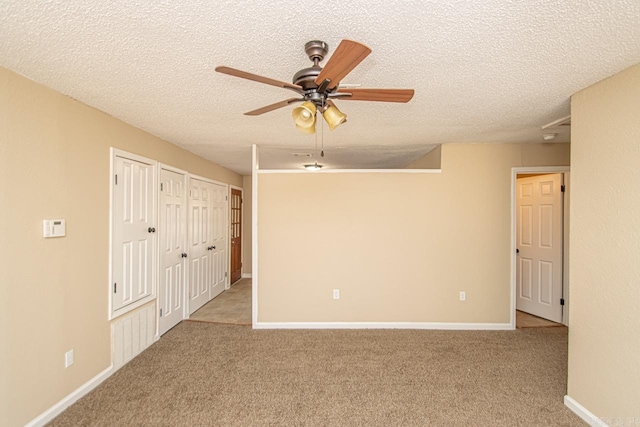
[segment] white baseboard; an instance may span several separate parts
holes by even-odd
[[[28,427],[37,427],[46,425],[48,423],[70,406],[90,392],[114,373],[113,364],[82,385],[77,389],[55,404],[30,422],[25,425]]]
[[[252,278],[252,273],[242,273],[241,277],[244,278]]]
[[[608,425],[603,421],[580,404],[568,395],[564,395],[564,403],[568,408],[591,426],[594,427],[608,427]]]
[[[124,316],[115,321],[111,325],[112,334],[111,339],[112,351],[111,358],[112,362],[109,367],[82,385],[27,424],[25,426],[43,426],[52,420],[66,409],[95,388],[131,360],[141,353],[160,338],[156,330],[155,313],[155,304],[150,304],[145,308]]]
[[[509,323],[448,323],[426,322],[256,322],[252,324],[254,329],[420,329],[443,330],[514,330],[513,326]]]

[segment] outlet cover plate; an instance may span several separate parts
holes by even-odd
[[[74,364],[74,351],[73,349],[65,353],[65,368],[67,368]]]

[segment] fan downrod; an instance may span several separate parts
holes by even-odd
[[[301,86],[305,92],[314,91],[318,86],[315,82],[315,80],[323,68],[318,65],[324,58],[328,52],[328,45],[326,42],[317,40],[306,42],[305,47],[305,51],[312,62],[313,60],[313,65],[309,67],[299,70],[293,77],[292,82],[297,85]]]

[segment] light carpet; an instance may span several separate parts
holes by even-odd
[[[567,328],[525,329],[510,331],[349,330],[254,330],[245,326],[192,322],[183,322],[53,421],[52,426],[98,425],[209,426],[575,426],[586,425],[563,404],[567,372]]]

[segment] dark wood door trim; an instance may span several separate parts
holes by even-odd
[[[231,237],[231,265],[230,282],[233,283],[240,279],[242,275],[242,216],[243,192],[241,189],[231,188],[231,204],[230,202],[231,219],[230,223],[231,231],[230,235]]]

